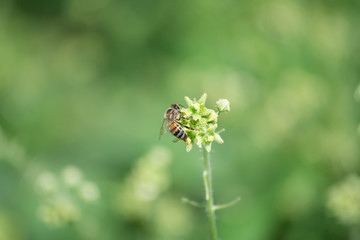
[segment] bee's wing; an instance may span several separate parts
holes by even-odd
[[[165,128],[166,124],[165,125],[166,121],[166,120],[165,117],[161,126],[159,137],[159,141],[164,133]]]

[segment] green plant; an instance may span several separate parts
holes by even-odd
[[[212,180],[210,154],[212,142],[215,141],[221,144],[225,141],[219,135],[224,129],[216,132],[219,113],[221,113],[230,111],[230,102],[226,99],[219,99],[216,103],[216,110],[205,108],[205,103],[208,95],[205,92],[198,101],[189,99],[189,97],[185,97],[188,107],[181,110],[184,118],[181,123],[194,129],[195,130],[183,129],[187,132],[188,138],[186,147],[186,151],[190,152],[194,144],[203,150],[204,167],[203,176],[205,191],[205,199],[206,203],[205,206],[197,202],[184,198],[183,201],[191,205],[198,207],[205,207],[207,211],[209,221],[210,235],[212,240],[217,240],[217,231],[215,217],[215,210],[226,208],[234,204],[240,200],[240,197],[229,203],[221,205],[215,205],[213,199]]]

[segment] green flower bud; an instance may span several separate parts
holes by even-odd
[[[193,103],[193,107],[196,111],[197,112],[201,111],[200,110],[200,104],[199,103],[195,103],[194,105]]]
[[[181,112],[182,110],[183,117],[188,118],[192,113],[190,109],[182,109]]]
[[[211,150],[211,142],[207,143],[205,143],[205,148],[207,152],[210,152]]]
[[[207,130],[207,132],[214,132],[214,131],[217,127],[219,125],[215,124],[209,124],[209,126]]]
[[[199,122],[199,126],[206,126],[208,122],[209,121],[205,118],[201,118]]]
[[[185,96],[185,100],[188,106],[191,107],[193,106],[193,103],[189,97]]]
[[[199,104],[204,105],[205,105],[205,104],[207,97],[207,93],[204,93],[200,98],[198,102]]]
[[[201,115],[199,114],[193,114],[192,117],[192,119],[196,121],[201,119]]]
[[[211,121],[217,122],[218,116],[218,115],[214,110],[210,109],[208,117],[208,118],[209,123]]]

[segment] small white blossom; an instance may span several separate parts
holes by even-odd
[[[216,108],[217,108],[219,112],[229,112],[230,110],[230,102],[226,99],[219,99],[216,103]]]
[[[224,143],[224,141],[219,134],[215,133],[215,141],[219,143],[220,144]]]
[[[52,174],[54,173],[47,171],[43,171],[45,172],[40,173],[36,181],[36,184],[39,190],[44,193],[51,193],[56,191],[57,189],[57,182],[55,174]]]
[[[79,193],[80,195],[85,201],[90,202],[96,201],[99,197],[99,190],[96,184],[92,183],[94,182],[86,181],[88,182],[83,183],[81,187],[80,188]]]
[[[78,167],[74,166],[70,165],[72,166],[67,166],[62,172],[62,178],[63,178],[65,183],[69,186],[76,186],[80,184],[83,178],[81,170]]]

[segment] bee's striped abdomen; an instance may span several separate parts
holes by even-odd
[[[177,122],[173,121],[172,121],[168,124],[168,128],[171,133],[172,134],[178,138],[185,141],[186,143],[187,135],[186,133]]]

